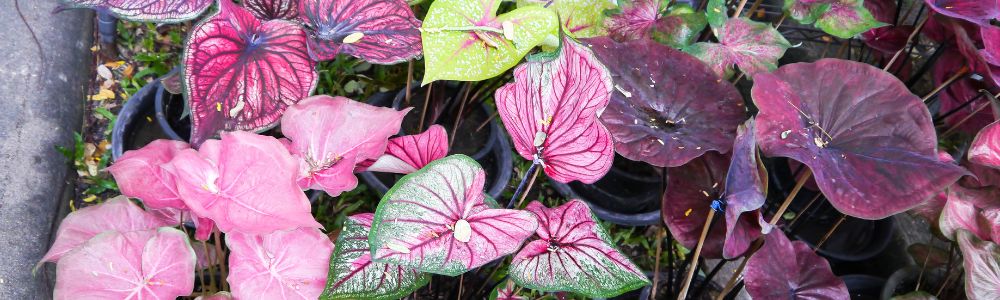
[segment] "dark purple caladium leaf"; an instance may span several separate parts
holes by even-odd
[[[333,60],[340,52],[377,64],[392,64],[408,60],[420,55],[422,51],[420,33],[421,22],[416,18],[405,0],[301,0],[301,17],[309,29],[309,53],[316,61]]]
[[[390,264],[373,262],[371,258],[371,253],[368,238],[374,216],[371,212],[349,216],[343,229],[337,238],[336,247],[330,260],[330,269],[326,287],[321,296],[324,299],[398,299],[407,295],[428,283],[430,277],[413,269]]]
[[[756,134],[758,142],[765,155],[790,157],[803,163],[811,169],[820,189],[835,208],[846,214],[863,219],[880,219],[909,209],[925,201],[956,181],[965,173],[959,166],[939,161],[936,152],[937,140],[929,112],[920,99],[909,92],[905,85],[889,73],[866,64],[837,59],[823,59],[813,63],[798,63],[784,66],[773,73],[763,74],[756,79],[751,93],[759,112],[756,119]]]
[[[368,241],[375,262],[399,265],[430,273],[455,276],[516,251],[538,226],[538,222],[531,213],[516,210],[498,209],[498,205],[483,192],[485,173],[476,161],[465,155],[453,155],[435,161],[423,168],[402,178],[385,195],[377,207]]]
[[[121,19],[138,22],[176,23],[189,20],[195,18],[207,9],[216,0],[61,0],[66,7],[74,7],[91,8],[99,10],[106,10]]]
[[[988,25],[990,20],[996,18],[1000,17],[1000,2],[993,0],[925,0],[925,3],[934,11],[950,17],[962,19],[983,25]]]
[[[678,4],[673,5],[663,13],[662,1],[654,0],[637,0],[624,2],[621,9],[621,13],[610,16],[605,22],[609,35],[617,41],[622,42],[639,39],[652,38],[657,41],[676,48],[687,46],[695,41],[707,22],[704,14],[695,12],[690,6]]]
[[[771,228],[770,224],[765,221],[759,209],[763,206],[766,200],[767,188],[767,176],[766,169],[759,167],[759,160],[756,141],[754,134],[754,120],[750,119],[738,128],[733,150],[732,157],[726,177],[724,202],[725,206],[725,240],[723,248],[723,257],[728,259],[739,256],[746,252],[754,240],[767,233]]]
[[[965,285],[966,296],[970,299],[1000,299],[1000,250],[995,243],[981,240],[977,238],[972,234],[961,229],[958,234],[958,241],[964,262],[965,270],[966,274]]]
[[[907,40],[913,29],[912,26],[905,25],[903,26],[885,26],[872,29],[866,32],[862,33],[861,37],[865,44],[884,54],[892,55],[903,48],[906,44]]]
[[[587,204],[575,199],[555,208],[547,208],[537,200],[531,203],[525,208],[538,218],[539,225],[536,233],[539,239],[530,242],[512,259],[509,277],[520,286],[539,291],[563,291],[577,293],[588,297],[601,298],[610,298],[649,284],[648,280],[639,269],[611,244],[610,237],[603,227],[597,223]]]
[[[753,299],[773,300],[784,299],[849,299],[850,295],[844,282],[833,274],[827,261],[815,254],[813,250],[806,244],[800,241],[791,242],[781,230],[774,230],[766,236],[765,244],[747,262],[744,278],[747,291]]]
[[[667,189],[662,198],[661,212],[664,222],[677,241],[686,248],[692,249],[696,247],[712,204],[713,200],[722,199],[725,179],[730,161],[728,156],[712,151],[681,166],[667,169],[668,178]],[[726,227],[719,225],[712,227],[705,240],[702,250],[701,255],[710,259],[721,258],[726,232]]]
[[[258,18],[264,20],[279,19],[294,20],[298,17],[299,11],[299,0],[242,0],[241,2],[243,6]]]
[[[938,94],[940,104],[939,113],[954,111],[950,116],[944,118],[944,123],[951,127],[958,126],[957,130],[970,134],[974,134],[995,120],[991,109],[977,110],[984,105],[989,105],[989,99],[982,97],[976,97],[979,89],[987,88],[984,81],[978,81],[972,78],[961,78],[950,84]],[[932,77],[934,85],[940,85],[966,67],[971,66],[963,55],[955,48],[948,48],[938,59],[932,71]],[[965,103],[969,101],[976,101],[973,103]]]
[[[729,152],[737,127],[745,118],[745,108],[738,92],[729,82],[722,80],[700,61],[687,54],[648,40],[639,40],[622,43],[617,43],[608,38],[593,38],[585,41],[605,65],[609,66],[617,92],[612,93],[611,102],[601,116],[602,123],[609,128],[615,141],[615,150],[627,159],[643,161],[658,166],[674,167],[682,165],[710,150]]]
[[[245,10],[229,1],[221,1],[219,12],[195,26],[192,30],[185,49],[184,67],[187,97],[190,105],[192,121],[191,144],[198,145],[222,130],[260,130],[273,126],[288,106],[309,95],[315,86],[318,76],[314,68],[315,63],[307,56],[305,32],[297,24],[284,20],[261,21]]]
[[[791,46],[785,38],[768,23],[762,23],[740,18],[732,18],[727,21],[722,29],[717,32],[718,43],[700,42],[684,48],[684,51],[697,57],[709,65],[720,76],[728,77],[732,72],[733,65],[738,66],[742,72],[751,77],[757,73],[770,71],[777,67],[777,60],[784,54],[785,50]]]

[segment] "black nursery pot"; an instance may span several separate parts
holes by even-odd
[[[457,111],[460,105],[460,97],[464,91],[457,84],[436,84],[432,91],[432,97],[442,97],[431,101],[449,101],[436,115],[429,107],[425,119],[425,123],[433,122],[422,127],[425,131],[432,123],[443,126],[451,138],[452,133],[456,134],[448,154],[465,154],[476,160],[486,172],[486,193],[498,200],[511,178],[513,161],[511,143],[495,117],[477,133],[476,128],[493,115],[493,110],[484,104],[474,108],[466,107],[457,131],[453,129]],[[372,105],[400,109],[407,107],[414,107],[403,120],[400,135],[418,134],[418,125],[423,104],[425,100],[424,88],[418,88],[415,84],[411,91],[410,105],[405,105],[405,90],[401,90],[396,93],[381,93],[373,95],[367,102]],[[364,172],[359,174],[366,184],[383,196],[403,175],[387,173]]]
[[[166,91],[159,78],[146,85],[128,99],[117,116],[117,120],[112,130],[112,154],[115,161],[126,151],[138,149],[157,139],[172,139],[182,141],[187,141],[190,134],[190,119],[182,116],[185,109],[185,103],[182,95],[176,95]]]
[[[846,285],[852,300],[880,300],[881,292],[886,283],[886,280],[882,278],[869,275],[850,274],[852,275],[848,275],[840,276]]]
[[[616,155],[612,167],[603,178],[592,184],[586,184],[576,181],[567,184],[554,181],[550,181],[553,187],[565,197],[579,199],[587,203],[595,214],[601,219],[615,224],[631,226],[646,226],[660,223],[660,218],[661,195],[663,191],[663,182],[660,170],[644,163],[632,161]]]

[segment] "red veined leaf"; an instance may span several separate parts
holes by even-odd
[[[610,103],[599,119],[611,131],[617,152],[628,159],[642,161],[658,166],[674,167],[682,165],[710,150],[726,153],[731,149],[737,126],[745,119],[745,110],[741,96],[732,84],[720,78],[701,62],[687,54],[648,40],[640,40],[623,43],[616,43],[606,37],[586,40],[600,60],[608,66],[614,79],[617,92],[613,92]]]
[[[791,242],[781,230],[774,230],[766,235],[764,244],[753,256],[748,259],[744,279],[747,291],[753,299],[849,299],[850,295],[844,282],[833,274],[827,261],[815,254],[813,250],[806,244],[800,241]]]
[[[925,3],[932,9],[940,14],[969,21],[975,23],[988,26],[990,20],[996,18],[1000,17],[1000,2],[993,0],[925,0]]]
[[[969,160],[974,163],[1000,169],[1000,120],[987,126],[978,133],[972,143],[968,152]]]
[[[409,174],[427,165],[432,161],[445,157],[449,149],[447,133],[443,127],[435,124],[428,128],[424,133],[413,135],[402,136],[390,139],[384,155],[367,168],[368,171],[400,173],[401,174]]]
[[[308,96],[316,85],[318,76],[314,68],[315,64],[308,56],[306,49],[306,35],[299,25],[286,20],[260,21],[244,9],[228,1],[221,1],[219,12],[195,26],[189,35],[184,58],[184,72],[187,96],[191,111],[192,124],[191,143],[196,146],[223,130],[261,130],[275,125],[287,107]]]
[[[727,20],[723,28],[717,33],[718,43],[700,42],[684,48],[684,51],[697,57],[709,65],[720,76],[728,78],[732,71],[733,64],[738,66],[749,78],[758,73],[774,70],[777,66],[777,61],[791,45],[781,34],[768,23],[761,23],[742,18],[732,18]]]
[[[346,221],[343,229],[337,238],[336,246],[329,264],[330,268],[326,287],[321,296],[324,299],[398,299],[411,293],[429,282],[429,276],[414,269],[385,263],[372,262],[368,238],[374,214],[368,213],[351,215]]]
[[[754,133],[754,120],[750,119],[738,128],[733,150],[732,157],[726,177],[724,201],[725,205],[725,240],[723,248],[723,258],[732,258],[740,256],[747,251],[754,240],[767,233],[771,228],[770,224],[765,221],[760,210],[766,200],[767,188],[767,170],[759,167],[759,160],[756,141]]]
[[[965,278],[965,290],[967,298],[975,300],[996,299],[1000,298],[1000,251],[995,243],[981,240],[977,238],[972,234],[963,230],[959,230],[958,235],[958,243],[963,257],[966,275]]]
[[[610,37],[619,42],[624,42],[639,39],[651,38],[659,42],[675,48],[681,48],[694,42],[707,23],[704,15],[696,12],[688,5],[671,5],[665,12],[661,12],[661,2],[656,0],[637,0],[622,3],[621,13],[610,16],[605,22]]]
[[[534,201],[525,208],[537,217],[539,224],[536,233],[539,239],[531,241],[512,258],[509,277],[520,286],[538,291],[563,291],[576,293],[589,297],[609,298],[649,284],[648,280],[638,267],[611,245],[610,237],[603,227],[597,223],[587,204],[575,199],[555,208],[547,208],[538,201]]]
[[[296,20],[299,14],[299,0],[242,0],[241,4],[257,18],[263,20],[279,19]]]
[[[994,231],[1000,230],[1000,222],[996,218],[1000,208],[1000,192],[995,188],[967,188],[955,183],[948,189],[947,200],[941,213],[938,225],[941,233],[946,237],[955,240],[956,232],[961,229],[971,232],[981,239],[986,240],[995,240],[1000,237],[994,235]]]
[[[127,151],[107,169],[113,175],[118,186],[123,195],[139,199],[143,201],[144,206],[150,209],[172,208],[181,209],[187,208],[177,194],[175,180],[172,175],[162,170],[159,165],[169,162],[178,151],[190,148],[188,144],[177,140],[156,140],[141,148],[136,150]]]
[[[229,257],[229,275],[227,280],[231,286],[233,296],[237,299],[318,299],[327,281],[327,268],[334,245],[327,236],[317,229],[304,227],[285,231],[277,231],[262,235],[251,235],[239,233],[230,233],[226,235],[226,244],[231,251]]]
[[[503,284],[497,286],[491,293],[489,299],[492,300],[526,300],[529,298],[518,295],[514,282],[510,280],[505,280]]]
[[[936,153],[937,139],[928,110],[920,99],[909,92],[905,85],[890,74],[866,64],[836,59],[823,59],[813,63],[798,63],[784,66],[773,73],[763,74],[755,80],[751,95],[760,111],[756,118],[756,134],[759,145],[765,155],[790,157],[803,163],[811,169],[820,189],[834,207],[845,214],[864,219],[880,219],[909,209],[925,201],[959,179],[966,172],[956,165],[940,162]]]
[[[309,52],[313,59],[320,61],[334,59],[340,52],[377,64],[392,64],[408,60],[421,55],[422,51],[420,33],[421,22],[416,18],[405,0],[301,0],[301,18],[309,27]]]
[[[91,8],[99,10],[106,10],[121,19],[138,22],[176,23],[189,20],[195,18],[207,9],[216,0],[61,0],[67,7],[80,7]]]
[[[514,69],[514,81],[496,90],[496,101],[500,116],[515,145],[516,150],[523,158],[541,163],[550,179],[566,183],[576,180],[586,183],[592,183],[603,177],[611,167],[613,152],[611,137],[604,125],[597,121],[598,113],[607,106],[612,91],[611,77],[607,69],[594,56],[591,50],[567,37],[563,42],[555,58],[548,60],[543,56],[534,57]]]
[[[290,150],[299,160],[299,187],[323,190],[332,196],[338,196],[341,192],[355,189],[358,180],[353,173],[356,165],[367,160],[379,158],[385,151],[388,138],[398,132],[403,118],[410,108],[399,111],[389,108],[377,107],[342,97],[333,97],[321,95],[307,98],[292,106],[285,113],[281,120],[283,134],[291,141]]]
[[[607,28],[609,36],[618,41],[627,41],[645,38],[649,37],[650,32],[660,18],[661,2],[657,0],[636,0],[634,1],[622,1],[621,8],[621,13],[610,16],[605,22],[605,27]]]
[[[194,288],[195,254],[185,233],[173,228],[163,227],[158,229],[124,232],[109,231],[97,235],[83,244],[76,250],[66,254],[58,264],[56,274],[57,279],[53,294],[53,299],[171,299],[190,295]]]
[[[482,168],[475,160],[463,155],[453,155],[432,162],[422,169],[403,177],[385,195],[377,207],[369,239],[374,262],[389,263],[417,269],[423,272],[455,276],[516,251],[537,227],[537,221],[531,213],[515,210],[497,209],[498,205],[483,192],[485,174]]]

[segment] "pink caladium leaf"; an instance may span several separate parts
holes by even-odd
[[[500,116],[515,145],[517,152],[524,158],[541,164],[550,179],[566,183],[576,180],[586,183],[592,183],[603,177],[611,167],[614,151],[610,133],[597,119],[597,114],[607,106],[612,92],[611,76],[606,67],[598,61],[591,50],[567,37],[563,41],[555,58],[547,60],[547,56],[537,56],[518,66],[514,71],[514,81],[496,90],[496,101]]]
[[[507,280],[502,284],[497,286],[491,293],[489,299],[492,300],[526,300],[529,298],[518,295],[517,292],[516,286],[513,281]]]
[[[965,277],[965,288],[966,296],[970,299],[978,300],[993,299],[1000,299],[1000,250],[995,243],[981,240],[974,235],[961,229],[958,234],[958,243],[963,257],[966,276]]]
[[[729,77],[735,64],[744,73],[750,77],[758,73],[774,70],[777,66],[777,61],[791,45],[783,36],[768,23],[762,23],[740,18],[730,18],[717,35],[719,43],[700,42],[684,48],[684,51],[697,57],[709,65],[720,76]]]
[[[808,245],[800,241],[791,242],[781,230],[774,230],[765,237],[765,242],[756,254],[749,258],[744,276],[747,291],[753,299],[773,300],[782,299],[849,299],[850,297],[846,286],[842,280],[834,275],[828,262],[814,253]]]
[[[979,53],[989,64],[996,66],[1000,66],[1000,27],[992,26],[981,26],[979,29],[982,41],[983,41],[984,49],[980,50]]]
[[[805,164],[811,169],[820,189],[835,208],[845,214],[864,219],[880,219],[910,209],[925,201],[956,181],[966,172],[956,165],[939,161],[936,152],[937,140],[930,114],[920,98],[910,93],[904,84],[890,74],[867,64],[837,59],[823,59],[813,63],[798,63],[784,66],[773,73],[763,74],[756,79],[751,93],[756,106],[761,109],[756,118],[756,137],[764,155],[789,157]]]
[[[80,209],[67,215],[60,225],[53,244],[38,264],[46,262],[54,262],[98,234],[109,231],[126,232],[153,229],[160,227],[172,225],[153,214],[145,211],[122,195],[101,204]]]
[[[992,0],[925,0],[924,2],[934,11],[943,15],[964,20],[982,25],[989,26],[989,20],[1000,17],[1000,1]]]
[[[250,235],[238,233],[226,234],[226,243],[231,251],[229,257],[229,275],[227,279],[231,287],[234,298],[239,299],[318,299],[327,281],[327,268],[334,245],[326,235],[316,228],[300,228],[286,231],[277,231],[262,235]]]
[[[244,132],[223,133],[221,142],[207,143],[197,151],[190,149],[182,151],[163,168],[176,175],[178,192],[189,209],[197,216],[211,219],[224,233],[239,232],[250,234],[263,234],[278,230],[286,230],[301,227],[322,227],[311,215],[311,207],[307,198],[296,183],[298,176],[298,162],[276,138]]]
[[[405,0],[301,0],[301,20],[306,23],[309,29],[309,54],[316,60],[333,60],[340,52],[377,64],[392,64],[408,60],[420,56],[422,52],[420,27],[422,23],[416,18]]]
[[[368,237],[374,215],[369,212],[348,217],[342,230],[337,238],[336,246],[329,264],[330,268],[326,287],[322,295],[322,299],[398,299],[411,293],[429,282],[430,276],[413,269],[385,263],[372,262]]]
[[[682,165],[710,150],[726,153],[731,149],[737,126],[745,119],[745,108],[741,97],[735,87],[727,81],[721,79],[699,60],[683,52],[646,40],[639,40],[622,43],[617,43],[607,38],[593,38],[585,41],[605,65],[608,65],[616,85],[610,103],[600,117],[601,122],[608,128],[613,136],[617,153],[629,159],[647,162],[656,166],[674,167]]]
[[[672,47],[679,48],[689,45],[695,41],[707,23],[706,19],[704,14],[695,12],[689,5],[675,4],[664,10],[661,1],[651,0],[623,1],[621,13],[610,16],[605,22],[610,37],[620,42],[650,38]]]
[[[406,174],[412,173],[428,164],[432,161],[445,157],[449,150],[447,131],[440,125],[433,125],[421,134],[402,136],[390,139],[384,155],[380,157],[371,166],[367,168],[368,171],[387,172]]]
[[[205,296],[205,295],[195,298],[195,300],[229,300],[233,299],[233,297],[231,293],[225,291],[221,291],[211,295]]]
[[[784,0],[784,8],[790,17],[802,24],[812,24],[834,3],[839,0]]]
[[[55,299],[170,299],[190,295],[194,289],[195,254],[185,233],[174,228],[162,227],[158,229],[124,232],[109,231],[100,234],[87,241],[76,250],[66,254],[57,266],[56,276],[57,280],[53,294]]]
[[[976,136],[972,143],[968,152],[968,157],[971,162],[982,165],[1000,169],[1000,121],[991,124],[982,129]]]
[[[996,222],[997,213],[1000,208],[1000,192],[995,188],[967,188],[956,184],[948,188],[947,200],[941,212],[938,225],[941,233],[946,237],[954,240],[959,229],[969,231],[984,240],[995,240],[999,237],[994,235],[994,230],[1000,227],[1000,223]]]
[[[404,177],[386,193],[376,210],[369,239],[374,262],[394,264],[417,269],[423,272],[455,276],[516,251],[539,225],[533,214],[523,211],[504,209],[497,209],[498,205],[483,192],[485,173],[476,161],[465,155],[454,155],[432,162],[426,167]]]
[[[107,11],[121,19],[138,22],[177,23],[193,19],[205,11],[216,0],[61,0],[65,7],[76,8],[74,7],[90,8]]]
[[[1000,64],[989,52],[978,50],[978,45],[983,44],[987,45],[987,51],[995,45],[996,41],[990,41],[988,45],[983,41],[978,40],[982,35],[975,32],[980,31],[987,32],[986,38],[992,35],[1000,36],[1000,33],[989,34],[996,30],[992,25],[982,26],[970,30],[963,26],[963,22],[956,20],[947,20],[945,26],[951,26],[955,36],[955,42],[958,50],[966,60],[967,65],[962,66],[969,68],[973,72],[987,78],[990,87],[995,86],[1000,87]]]
[[[976,97],[979,89],[986,89],[985,80],[981,81],[968,77],[964,77],[955,81],[939,92],[938,96],[940,104],[939,112],[942,114],[953,111],[950,116],[944,118],[944,123],[951,127],[958,126],[957,130],[973,135],[987,125],[995,121],[992,111],[988,109],[978,110],[985,105],[989,105],[989,99],[985,97]],[[933,84],[940,85],[961,71],[964,67],[972,66],[959,51],[953,48],[948,48],[938,59],[933,68],[932,74]],[[973,103],[965,103],[973,100]]]
[[[259,21],[249,12],[229,1],[220,1],[220,11],[195,26],[189,35],[185,50],[184,65],[187,99],[190,106],[192,122],[191,143],[197,146],[220,131],[239,130],[257,131],[274,126],[288,106],[308,96],[316,85],[318,77],[313,60],[307,55],[306,34],[300,26],[288,20]]]
[[[589,297],[610,298],[649,284],[648,279],[628,258],[612,246],[610,237],[603,227],[597,223],[587,204],[575,199],[555,208],[547,208],[537,200],[531,203],[525,208],[537,217],[539,224],[536,233],[539,239],[531,241],[512,258],[509,277],[520,286],[538,291],[563,291],[576,293]]]
[[[125,152],[108,170],[114,177],[122,194],[129,197],[140,199],[148,209],[161,209],[166,208],[185,209],[184,203],[177,194],[175,180],[172,175],[162,170],[159,165],[169,162],[179,151],[190,148],[188,144],[178,141],[161,139],[154,141],[139,149]]]
[[[863,0],[839,0],[830,4],[829,8],[825,10],[816,21],[815,25],[827,33],[840,38],[847,39],[877,27],[889,25],[885,23],[877,21],[868,9],[862,4]]]
[[[357,186],[357,179],[353,173],[356,165],[367,160],[375,160],[385,152],[388,138],[398,132],[403,118],[410,108],[400,111],[389,108],[377,107],[342,97],[320,95],[307,98],[292,106],[287,110],[281,120],[283,133],[291,142],[290,151],[299,158],[299,187],[323,190],[332,196],[336,196]]]
[[[241,4],[257,18],[263,20],[281,19],[292,20],[297,20],[299,13],[299,4],[300,0],[243,0]]]

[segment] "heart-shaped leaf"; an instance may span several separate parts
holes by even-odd
[[[753,256],[748,259],[744,279],[747,291],[753,299],[849,299],[850,295],[844,282],[833,274],[827,261],[816,255],[808,245],[800,241],[791,242],[781,230],[774,230],[765,237],[765,243]]]
[[[163,168],[175,176],[180,196],[195,215],[212,219],[223,233],[240,232],[250,234],[263,234],[278,230],[286,230],[301,227],[322,227],[312,218],[310,202],[296,183],[298,176],[298,162],[276,138],[244,132],[223,133],[221,142],[206,143],[198,151],[187,149],[179,153]]]
[[[368,171],[387,172],[406,174],[412,173],[433,161],[445,157],[449,149],[447,133],[443,127],[435,124],[421,134],[402,136],[390,139],[384,155],[380,157],[371,166],[367,168]]]
[[[986,127],[977,134],[968,151],[968,159],[974,163],[1000,169],[1000,122],[994,122]]]
[[[606,35],[607,31],[604,26],[605,16],[604,12],[617,7],[615,1],[601,0],[517,0],[518,7],[535,6],[548,8],[555,11],[560,17],[563,28],[566,32],[576,38],[585,38]]]
[[[309,28],[309,53],[316,60],[333,60],[340,52],[377,64],[393,64],[409,60],[421,54],[420,28],[422,24],[414,15],[405,0],[302,0],[302,18]]]
[[[105,10],[111,13],[118,18],[131,21],[140,22],[177,23],[189,20],[195,18],[207,9],[216,0],[61,0],[66,7],[76,7],[91,8],[99,10]]]
[[[369,239],[374,261],[395,264],[418,269],[423,272],[455,276],[516,251],[538,226],[537,219],[529,212],[496,208],[496,203],[483,192],[485,173],[478,163],[465,155],[454,155],[434,161],[418,171],[403,177],[385,195],[377,207]]]
[[[966,296],[970,299],[996,299],[1000,298],[1000,250],[995,243],[980,240],[970,233],[961,229],[958,234],[958,241],[964,262],[965,270],[966,274],[965,285]]]
[[[888,24],[877,21],[874,17],[863,4],[863,0],[839,0],[830,4],[829,8],[822,14],[816,22],[816,26],[827,33],[843,39],[848,39],[874,28],[884,26]]]
[[[595,57],[591,50],[567,37],[563,42],[557,56],[550,60],[540,56],[518,66],[514,71],[514,81],[498,89],[495,96],[499,114],[514,143],[516,151],[525,159],[541,163],[550,179],[565,183],[576,180],[586,183],[592,183],[603,177],[612,166],[613,150],[610,133],[597,119],[597,113],[607,106],[612,90],[610,73]]]
[[[323,290],[327,280],[327,269],[334,246],[328,237],[316,228],[300,228],[287,231],[277,231],[262,235],[250,235],[238,233],[226,234],[226,244],[231,251],[229,257],[229,276],[227,280],[231,286],[233,295],[237,299],[317,299]]]
[[[195,254],[185,233],[169,227],[161,227],[160,229],[124,232],[109,231],[99,234],[80,246],[77,250],[67,253],[57,265],[56,282],[53,294],[53,299],[170,299],[190,295],[194,288]]]
[[[338,196],[341,192],[355,189],[358,180],[353,173],[355,167],[358,163],[381,156],[385,151],[388,138],[398,132],[402,121],[409,108],[402,111],[374,106],[342,97],[333,97],[321,95],[307,98],[290,107],[281,119],[283,133],[291,142],[290,151],[299,158],[299,187],[323,190],[332,196]]]
[[[534,47],[541,44],[548,36],[557,37],[559,26],[558,16],[551,10],[536,6],[519,8],[499,16],[495,15],[502,0],[439,0],[432,3],[424,20],[421,37],[423,44],[425,63],[425,72],[423,84],[438,80],[478,81],[494,77],[506,71],[515,65]]]
[[[271,127],[279,120],[286,107],[308,96],[316,85],[318,75],[306,50],[306,35],[299,25],[286,20],[260,21],[247,11],[229,1],[221,1],[219,12],[195,26],[189,36],[185,50],[184,69],[187,97],[190,106],[192,122],[191,143],[196,146],[222,130],[244,130],[255,131]]]
[[[839,1],[837,0],[784,0],[784,10],[795,20],[802,24],[811,24],[817,21],[817,20],[822,14],[828,10],[832,3]]]
[[[966,20],[975,23],[988,26],[990,19],[1000,18],[1000,2],[993,0],[925,0],[924,2],[934,11],[943,15]]]
[[[514,282],[510,280],[506,280],[503,284],[497,286],[491,293],[489,299],[492,300],[527,300],[528,298],[518,295],[515,286]]]
[[[534,201],[525,208],[537,217],[539,225],[535,233],[540,238],[530,242],[512,259],[509,274],[510,278],[520,286],[539,291],[562,291],[578,293],[588,297],[610,298],[649,284],[648,278],[629,259],[612,246],[610,237],[603,227],[597,223],[587,204],[575,199],[555,208],[547,208],[538,201]]]
[[[739,127],[734,144],[732,157],[726,177],[724,202],[725,210],[726,235],[723,249],[723,257],[728,258],[738,257],[747,251],[754,240],[767,233],[772,228],[764,219],[759,209],[763,206],[766,200],[767,188],[767,176],[766,169],[759,167],[759,159],[754,131],[754,121],[751,119]]]
[[[189,148],[187,143],[171,140],[156,140],[137,150],[127,151],[107,170],[113,175],[118,186],[123,195],[130,197],[141,199],[146,207],[150,209],[159,209],[168,208],[185,209],[184,203],[177,194],[175,180],[171,175],[160,168],[162,164],[169,162],[177,152]]]
[[[674,5],[662,12],[661,1],[653,0],[637,0],[635,1],[624,1],[621,13],[610,16],[605,23],[610,37],[620,42],[624,42],[639,39],[651,38],[659,42],[675,48],[680,48],[694,43],[707,23],[704,15],[696,12],[689,5]]]
[[[69,213],[61,222],[52,246],[39,262],[39,264],[46,262],[55,262],[68,253],[100,233],[109,231],[124,232],[146,230],[171,225],[165,221],[139,207],[123,196],[119,196],[98,205],[88,207]]]
[[[601,61],[608,66],[614,79],[616,90],[608,107],[600,117],[603,124],[608,127],[614,137],[616,152],[629,159],[642,161],[658,166],[674,167],[682,165],[710,150],[725,152],[730,150],[738,126],[745,118],[745,109],[740,95],[733,85],[719,77],[700,61],[687,54],[648,40],[640,40],[617,44],[606,37],[586,40]]]
[[[738,66],[742,72],[751,77],[755,74],[774,70],[779,59],[790,45],[784,37],[768,23],[762,23],[740,18],[733,18],[726,21],[725,25],[718,33],[719,43],[700,42],[684,48],[684,51],[693,55],[709,65],[720,76],[727,78],[731,75],[733,66]]]
[[[866,64],[836,59],[823,59],[813,63],[799,63],[784,66],[773,73],[761,73],[755,80],[751,95],[760,111],[756,118],[756,136],[764,155],[789,157],[805,164],[811,169],[820,189],[834,207],[845,214],[864,219],[880,219],[909,209],[925,201],[956,181],[965,172],[957,166],[939,161],[936,153],[937,139],[928,110],[920,99],[909,92],[905,85],[889,73]]]
[[[279,19],[294,20],[298,18],[299,12],[299,0],[244,0],[240,3],[256,17],[263,20]]]
[[[708,24],[710,25],[714,32],[723,27],[726,22],[729,18],[728,8],[725,0],[709,0],[705,12],[705,16],[706,14]]]
[[[965,230],[974,234],[979,238],[985,240],[996,240],[999,236],[994,236],[994,230],[1000,230],[1000,225],[994,218],[1000,208],[1000,193],[994,188],[967,188],[956,184],[949,187],[946,204],[942,210],[938,225],[941,233],[946,237],[954,240],[959,229]]]
[[[416,270],[395,265],[371,261],[371,253],[368,239],[373,217],[371,213],[352,215],[345,222],[344,227],[337,238],[336,248],[330,261],[330,269],[326,287],[321,298],[326,299],[398,299],[411,293],[429,282],[430,277]]]

